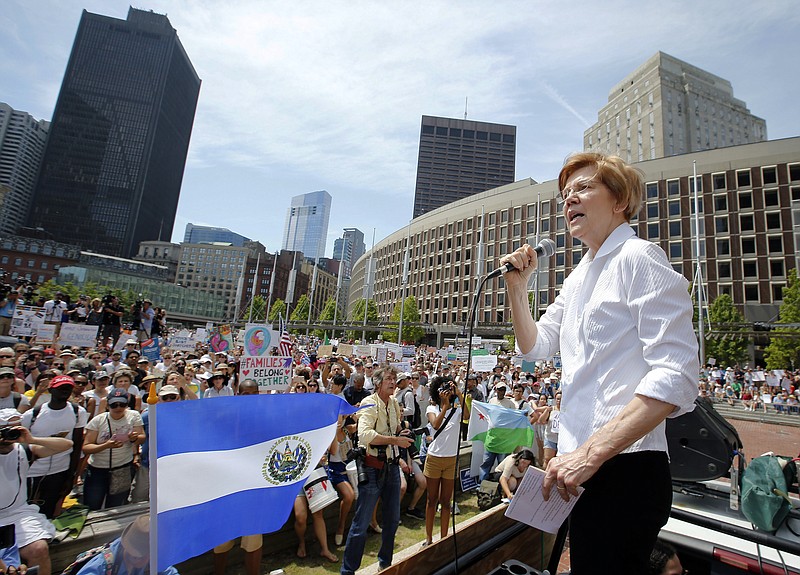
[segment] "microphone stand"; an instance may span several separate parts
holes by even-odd
[[[477,309],[481,294],[491,275],[486,274],[481,280],[476,290],[468,318],[468,323],[466,327],[468,342],[468,353],[466,371],[463,383],[462,396],[464,399],[464,406],[462,406],[462,421],[463,419],[463,410],[466,405],[467,382],[469,377],[472,363],[472,344],[475,325],[477,322]],[[459,556],[457,542],[455,513],[451,511],[451,518],[453,534],[454,560],[454,573],[458,575],[459,571]],[[453,480],[460,479],[460,470],[459,466],[461,447],[461,430],[459,425],[459,430],[456,460],[456,476]],[[453,502],[455,507],[455,488],[453,491]],[[447,505],[451,504],[448,500]]]

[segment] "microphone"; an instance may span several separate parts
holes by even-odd
[[[551,257],[555,254],[556,246],[555,242],[549,238],[544,238],[533,248],[538,258],[546,258]],[[508,262],[494,270],[487,275],[487,280],[492,279],[515,269],[515,267],[509,262]]]

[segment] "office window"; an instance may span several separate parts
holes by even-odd
[[[777,169],[774,165],[770,167],[762,167],[762,185],[766,186],[770,185],[774,185],[778,184]]]
[[[714,196],[714,207],[715,211],[727,211],[728,207],[727,196],[726,194],[719,194]]]
[[[646,183],[646,197],[649,201],[649,199],[658,199],[658,183],[656,182]]]
[[[714,191],[724,190],[727,189],[726,180],[726,174],[724,173],[712,174],[712,187]]]
[[[779,194],[777,189],[770,189],[768,190],[764,190],[764,205],[766,208],[771,207],[780,207]]]
[[[669,253],[671,259],[682,259],[682,246],[681,242],[669,242]]]
[[[749,285],[745,285],[744,289],[745,295],[745,301],[755,301],[755,302],[759,301],[759,297],[758,286],[757,284],[751,284]]]
[[[736,172],[737,182],[737,188],[747,188],[751,187],[751,175],[749,170],[741,170]]]
[[[680,200],[670,200],[668,203],[669,216],[678,216],[681,214],[680,207]]]
[[[769,264],[770,270],[770,277],[772,278],[785,276],[785,271],[784,264],[783,260],[770,260]]]
[[[789,176],[789,180],[792,182],[800,181],[800,164],[793,164],[788,166]]]
[[[728,217],[716,217],[715,220],[715,228],[717,233],[728,233]]]
[[[730,255],[730,244],[729,240],[726,239],[722,240],[716,240],[717,256]]]
[[[745,278],[752,279],[758,279],[757,265],[757,261],[743,261],[743,274]]]
[[[754,216],[751,214],[740,215],[740,230],[743,232],[754,231]]]
[[[741,242],[742,254],[756,254],[756,247],[755,238],[750,237],[748,238],[741,238]]]
[[[717,264],[718,278],[724,278],[731,279],[731,262],[726,262],[718,261]]]
[[[784,284],[775,284],[771,284],[772,292],[772,296],[773,302],[779,302],[783,300],[783,292]]]
[[[579,250],[573,250],[572,253],[572,265],[574,266],[578,265],[583,255],[581,251]]]
[[[680,237],[681,233],[681,221],[669,221],[669,236],[673,238]]]
[[[652,240],[659,238],[659,224],[655,223],[647,223],[647,239]]]
[[[777,231],[781,229],[781,225],[780,212],[770,213],[765,214],[766,218],[766,227],[768,231]]]
[[[767,240],[768,246],[768,252],[770,255],[774,255],[783,253],[783,247],[782,236],[768,236]]]
[[[659,215],[658,203],[647,203],[647,219],[658,219]]]
[[[667,183],[667,194],[670,196],[675,196],[680,194],[679,180],[668,180]]]
[[[739,209],[751,209],[753,206],[752,196],[752,192],[747,191],[745,192],[740,192],[738,195],[739,205]]]

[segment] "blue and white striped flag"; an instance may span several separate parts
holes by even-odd
[[[272,532],[281,528],[288,518],[297,494],[332,442],[339,417],[357,410],[338,397],[328,394],[290,394],[216,398],[212,401],[186,401],[158,405],[156,427],[157,475],[158,565],[159,570],[205,552],[238,536]]]

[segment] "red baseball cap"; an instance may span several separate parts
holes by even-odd
[[[51,389],[64,386],[66,385],[74,387],[75,384],[73,378],[67,375],[60,375],[53,378],[50,382],[48,387]]]

